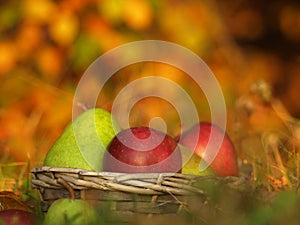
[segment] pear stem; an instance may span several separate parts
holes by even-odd
[[[75,200],[75,194],[73,189],[70,184],[69,184],[64,180],[62,178],[58,178],[57,181],[57,183],[61,184],[64,188],[66,188],[70,195],[70,199],[73,200]]]

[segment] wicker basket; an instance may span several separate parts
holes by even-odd
[[[112,214],[117,214],[120,218],[128,220],[138,215],[157,216],[166,216],[177,215],[188,210],[189,201],[197,201],[197,204],[205,204],[206,198],[202,190],[194,186],[195,182],[199,181],[199,179],[209,179],[212,177],[202,177],[191,175],[168,173],[141,173],[131,174],[103,172],[96,172],[78,169],[66,168],[41,167],[32,169],[32,187],[38,189],[40,194],[42,211],[46,212],[55,199],[66,198],[84,199],[96,206],[105,204],[109,205],[109,209]]]

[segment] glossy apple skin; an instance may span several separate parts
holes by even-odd
[[[219,127],[208,122],[200,122],[194,126],[190,129],[184,132],[181,136],[176,138],[177,141],[184,146],[193,151],[199,156],[208,162],[206,158],[211,152],[206,152],[206,148],[208,144],[211,133],[212,133],[212,138],[216,140],[224,136],[223,140],[216,156],[212,162],[211,162],[210,166],[218,176],[224,177],[227,176],[238,176],[238,168],[236,151],[234,146],[228,135]]]
[[[147,127],[135,127],[123,130],[116,135],[109,145],[104,157],[103,164],[103,170],[111,172],[134,173],[148,173],[181,172],[182,160],[180,151],[176,141],[171,137],[157,130]]]
[[[14,209],[10,209],[6,210],[0,211],[0,224],[7,225],[36,225],[38,224],[38,220],[36,216],[32,213],[27,212],[22,210]]]

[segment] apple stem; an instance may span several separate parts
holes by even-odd
[[[70,184],[69,184],[64,180],[62,178],[58,178],[57,181],[57,183],[61,184],[64,188],[66,188],[70,195],[70,199],[73,200],[75,199],[75,194],[73,189]]]

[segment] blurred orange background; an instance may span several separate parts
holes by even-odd
[[[0,152],[0,164],[19,163],[23,165],[29,163],[29,167],[41,165],[47,151],[72,118],[72,110],[73,98],[77,83],[86,69],[95,59],[111,49],[125,43],[139,40],[156,39],[174,42],[193,51],[207,63],[217,78],[222,88],[228,110],[228,133],[233,132],[234,122],[236,115],[235,107],[238,99],[249,92],[249,86],[257,80],[264,79],[271,85],[275,97],[279,99],[293,116],[300,117],[299,89],[300,85],[300,5],[298,1],[285,0],[267,1],[255,1],[237,0],[220,1],[140,0],[59,0],[14,0],[2,2],[0,6]],[[179,71],[167,66],[159,65],[142,65],[126,68],[110,80],[103,94],[100,106],[109,110],[114,96],[123,85],[139,76],[144,76],[156,71],[186,88],[194,99],[198,99],[199,91],[194,91],[192,81]],[[137,110],[146,108],[144,120],[164,113],[170,106],[166,103],[158,107],[146,107],[156,102],[152,99],[148,99],[137,105]],[[209,119],[205,98],[201,97],[204,103],[199,103],[199,110],[203,111],[202,118]],[[256,117],[254,124],[259,124],[266,118]],[[177,129],[170,129],[170,133],[175,134]]]

